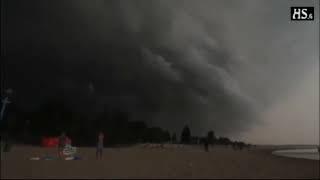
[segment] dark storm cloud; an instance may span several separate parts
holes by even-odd
[[[243,131],[257,121],[257,114],[269,98],[261,95],[266,91],[254,90],[258,86],[247,80],[256,74],[250,71],[263,62],[262,54],[259,59],[254,53],[246,54],[246,50],[257,44],[264,44],[260,42],[255,42],[254,38],[265,36],[269,38],[274,36],[273,31],[278,32],[277,17],[265,15],[268,9],[273,8],[274,2],[248,3],[213,1],[131,1],[9,1],[8,20],[8,53],[9,57],[8,68],[8,82],[15,90],[17,104],[24,108],[36,109],[51,98],[60,97],[75,111],[83,111],[93,117],[104,111],[106,107],[116,107],[131,112],[134,119],[145,119],[150,123],[177,131],[185,124],[189,124],[197,135],[214,128],[218,133],[234,133]],[[255,25],[260,24],[261,19],[251,16],[249,9],[253,8],[262,17],[266,17],[264,27],[271,27],[274,23],[276,28],[254,30],[251,24],[239,20],[246,17]],[[252,39],[244,40],[246,34],[236,33],[237,29],[250,33]],[[275,62],[271,60],[268,68],[273,69]],[[235,44],[248,48],[234,48]],[[287,65],[288,61],[283,61],[282,67]],[[258,81],[263,81],[263,77],[258,77]],[[276,14],[281,14],[279,10],[275,10]],[[286,4],[280,8],[290,7]],[[269,34],[261,35],[269,30]],[[286,13],[282,18],[288,18]],[[239,55],[238,50],[244,54]],[[233,42],[238,40],[243,42]],[[257,62],[249,61],[253,59]]]

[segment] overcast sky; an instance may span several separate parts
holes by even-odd
[[[319,1],[243,0],[239,1],[205,0],[117,0],[113,1],[93,0],[54,1],[38,0],[10,0],[8,4],[8,41],[7,84],[15,90],[15,102],[20,108],[30,111],[36,110],[50,98],[62,97],[65,103],[75,111],[85,113],[92,120],[107,107],[120,108],[131,113],[133,120],[143,119],[152,125],[159,125],[173,132],[180,132],[184,124],[190,125],[192,132],[197,135],[203,135],[212,128],[218,136],[224,135],[254,143],[265,144],[319,144]],[[315,21],[290,21],[290,6],[315,6]]]

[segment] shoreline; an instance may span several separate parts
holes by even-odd
[[[320,160],[320,156],[318,151],[319,150],[315,148],[309,149],[292,149],[276,150],[272,152],[273,155],[286,157],[291,158],[306,159],[310,160],[314,160],[318,161]]]

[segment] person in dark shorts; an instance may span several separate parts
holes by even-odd
[[[103,132],[100,131],[98,135],[97,147],[95,148],[97,148],[96,151],[96,159],[102,159],[103,150],[104,146],[104,136]]]
[[[206,152],[210,151],[209,150],[209,148],[208,145],[209,147],[208,140],[206,137],[204,140],[204,147]]]
[[[66,142],[66,136],[64,132],[61,132],[63,133],[59,136],[58,141],[58,155],[60,158],[63,154],[63,150],[65,146]]]

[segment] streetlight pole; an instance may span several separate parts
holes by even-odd
[[[0,17],[1,21],[1,60],[0,65],[1,65],[0,69],[1,73],[0,92],[0,97],[2,97],[4,96],[5,82],[5,63],[7,58],[6,54],[7,48],[6,50],[7,40],[7,0],[1,0],[1,14],[0,12],[1,18]]]
[[[8,149],[8,140],[9,123],[4,123],[3,120],[5,116],[6,105],[10,103],[9,98],[10,94],[12,93],[12,89],[7,89],[5,79],[6,78],[5,67],[7,60],[7,15],[8,1],[6,0],[1,0],[1,4],[0,10],[1,10],[0,14],[1,26],[1,33],[0,31],[1,37],[1,44],[0,42],[1,48],[0,46],[1,51],[0,72],[0,98],[1,102],[0,117],[0,121],[1,125],[5,125],[4,129],[5,133],[4,135],[5,143],[5,149]],[[1,134],[1,137],[3,137],[3,134]]]

